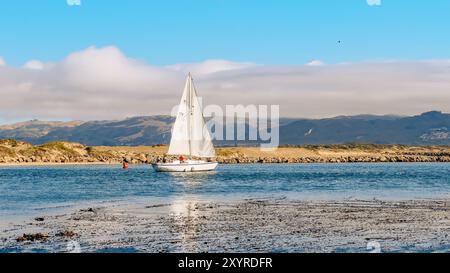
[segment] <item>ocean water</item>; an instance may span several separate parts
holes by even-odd
[[[117,202],[121,201],[130,202],[136,200],[161,201],[182,196],[202,197],[219,201],[236,198],[291,198],[311,200],[319,200],[353,198],[362,199],[411,199],[444,198],[450,197],[450,164],[440,163],[389,163],[385,164],[278,164],[230,165],[220,165],[216,171],[205,173],[155,173],[150,165],[132,166],[127,170],[123,170],[119,165],[107,166],[90,165],[85,166],[0,167],[0,219],[22,216],[34,216],[60,208],[66,208],[85,203]]]

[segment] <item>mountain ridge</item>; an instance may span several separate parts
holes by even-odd
[[[286,118],[280,118],[280,145],[336,144],[351,143],[423,145],[450,145],[450,114],[435,111],[431,111],[413,116],[399,116],[389,115],[381,116],[371,115],[341,116],[320,119]],[[170,140],[171,130],[174,118],[166,115],[159,115],[155,116],[140,116],[117,120],[71,121],[67,122],[57,121],[44,121],[34,120],[0,126],[0,139],[15,139],[33,144],[41,144],[53,141],[63,141],[76,142],[92,146],[130,146],[145,145],[168,144]],[[216,141],[215,145],[224,146],[237,145],[241,146],[257,144],[261,141]]]

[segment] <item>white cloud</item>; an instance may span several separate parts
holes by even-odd
[[[5,66],[6,64],[5,60],[1,57],[0,58],[0,66]]]
[[[319,60],[318,60],[313,60],[307,63],[308,66],[321,66],[325,64],[321,61]]]
[[[190,64],[181,64],[164,67],[155,66],[129,58],[115,47],[91,48],[71,54],[59,62],[40,65],[42,69],[37,72],[26,68],[0,67],[0,119],[8,121],[33,118],[50,119],[69,119],[84,120],[121,118],[138,115],[169,114],[173,106],[179,102],[187,70],[194,74],[199,95],[203,97],[205,104],[280,104],[281,116],[316,117],[361,114],[416,114],[431,110],[450,112],[450,75],[448,71],[450,61],[398,62],[400,61],[329,65],[323,65],[319,68],[308,65],[291,66],[281,65],[259,65],[216,60]]]
[[[190,72],[197,75],[202,75],[215,73],[219,72],[228,71],[246,68],[253,66],[256,64],[248,63],[238,63],[225,60],[208,60],[201,63],[182,64],[178,64],[170,66],[167,66],[167,68],[177,71],[180,71],[186,73]]]
[[[66,0],[67,5],[72,6],[81,6],[81,0]]]
[[[26,63],[25,63],[23,67],[27,69],[38,70],[42,70],[44,68],[44,64],[41,62],[37,60],[31,60]]]
[[[382,2],[381,0],[366,0],[367,4],[370,6],[381,6]]]

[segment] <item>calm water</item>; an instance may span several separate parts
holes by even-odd
[[[76,166],[54,167],[0,167],[0,218],[24,215],[35,215],[56,208],[71,206],[86,202],[129,201],[143,198],[147,200],[164,200],[181,196],[191,196],[210,198],[218,200],[230,198],[247,198],[280,197],[311,199],[371,198],[386,199],[442,198],[450,196],[450,164],[432,163],[412,164],[323,164],[299,165],[295,164],[277,165],[220,165],[217,171],[209,173],[155,173],[150,166],[133,166],[128,170],[123,170],[118,166]]]

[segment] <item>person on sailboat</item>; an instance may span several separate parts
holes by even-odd
[[[183,155],[180,155],[179,159],[180,163],[184,163],[185,159]]]

